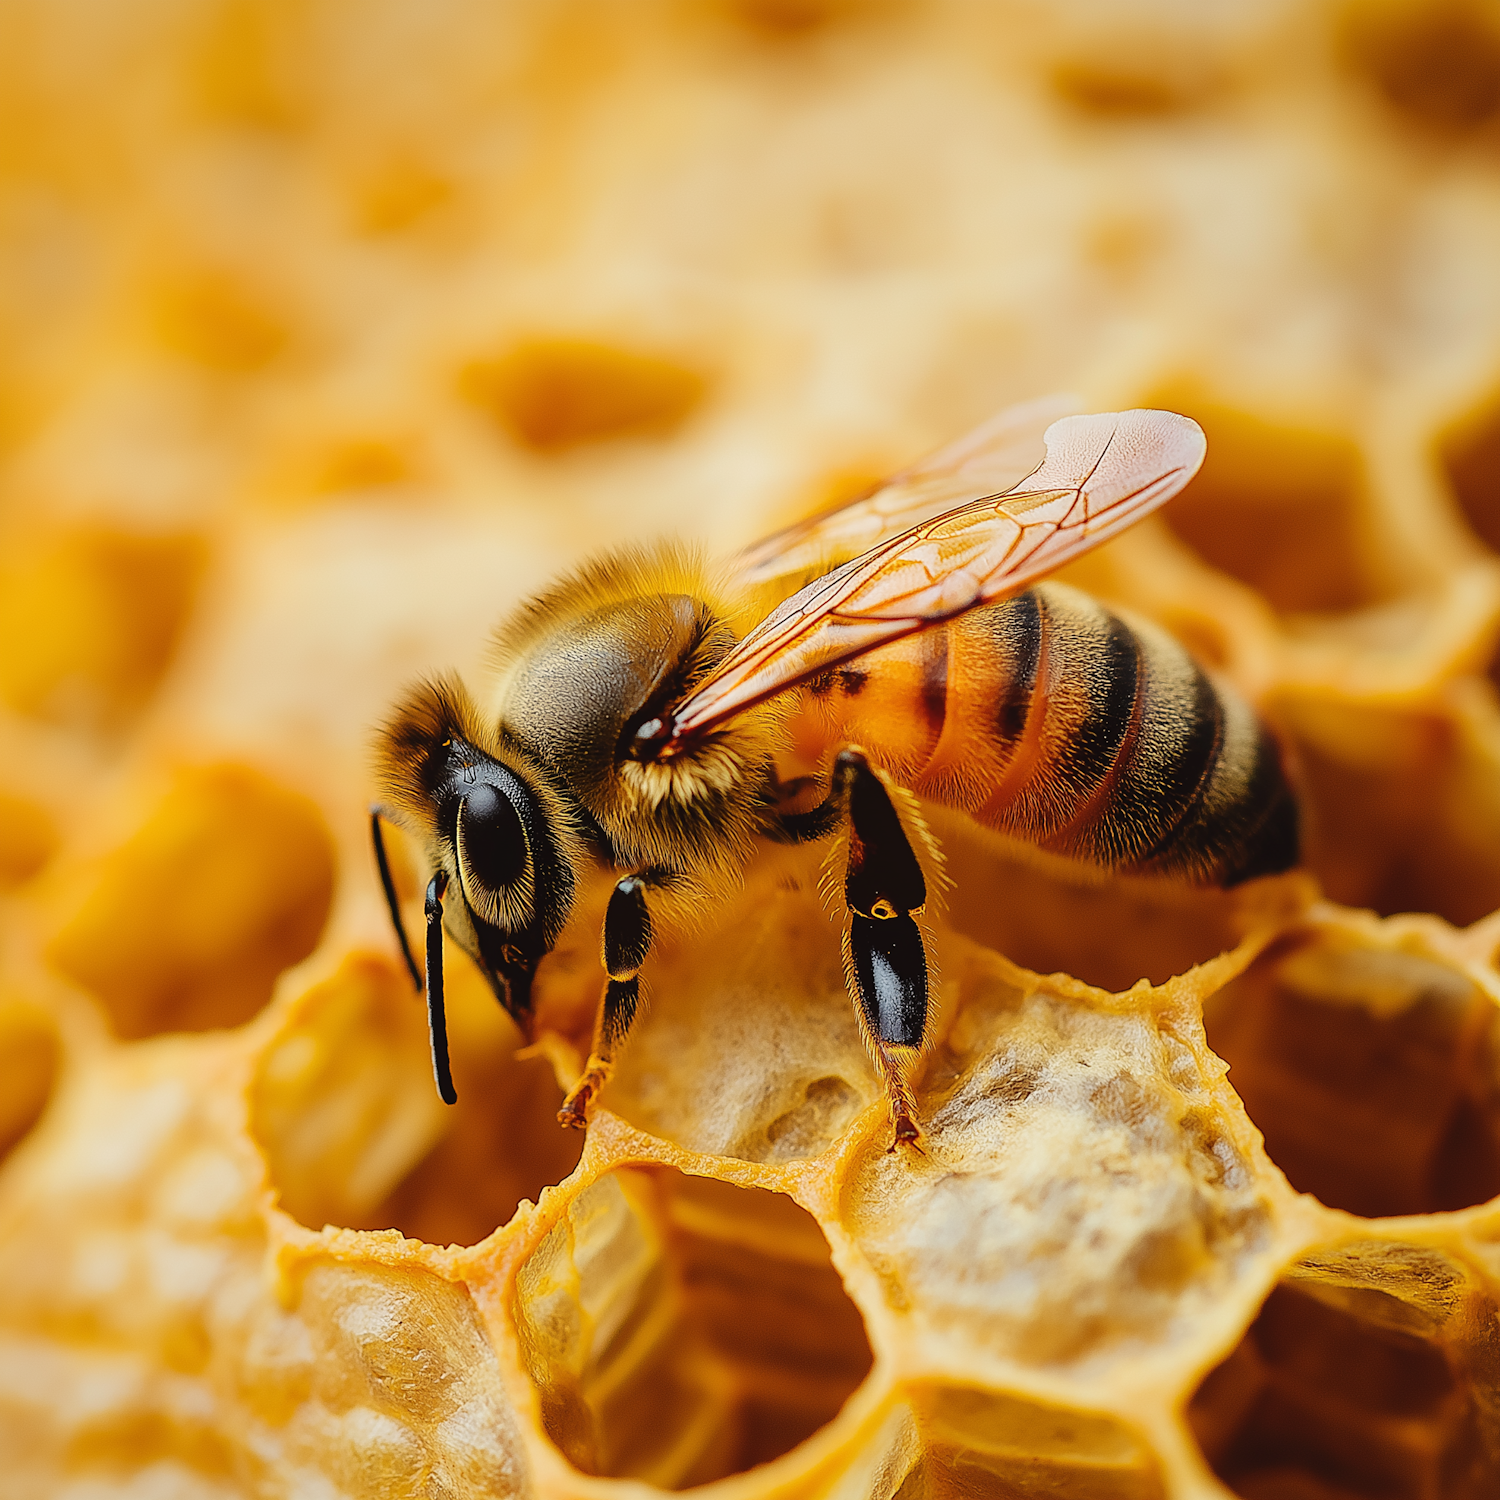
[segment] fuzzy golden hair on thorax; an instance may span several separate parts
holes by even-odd
[[[739,716],[671,763],[645,764],[627,758],[623,746],[641,721],[666,710],[700,682],[735,643],[729,605],[699,557],[680,545],[667,543],[653,549],[627,549],[587,564],[523,606],[497,635],[494,652],[500,679],[496,701],[497,719],[550,773],[568,785],[607,835],[621,867],[659,865],[683,870],[741,860],[760,821],[760,806],[781,710],[760,708]]]
[[[700,549],[674,539],[664,539],[654,544],[622,547],[586,560],[516,607],[494,633],[487,657],[503,682],[513,667],[567,622],[634,599],[655,595],[682,595],[702,602],[716,619],[728,621],[736,616],[732,590]]]

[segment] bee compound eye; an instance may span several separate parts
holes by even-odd
[[[528,853],[526,835],[517,811],[509,799],[488,783],[479,783],[465,796],[460,811],[460,830],[465,858],[473,875],[486,889],[498,891],[515,883],[524,874]]]

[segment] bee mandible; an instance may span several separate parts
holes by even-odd
[[[530,1034],[533,978],[596,869],[613,877],[601,934],[605,979],[589,1058],[558,1117],[582,1128],[640,1008],[640,974],[658,928],[680,922],[731,887],[757,842],[840,841],[846,968],[859,1022],[889,1092],[895,1146],[920,1137],[907,1076],[927,1034],[930,970],[919,924],[938,855],[919,804],[934,800],[1002,834],[1100,868],[1228,887],[1298,862],[1297,811],[1274,736],[1232,688],[1208,676],[1169,634],[1149,623],[1044,577],[1127,528],[1176,494],[1201,465],[1206,440],[1191,419],[1157,410],[1057,417],[1055,402],[1013,408],[856,501],[778,533],[740,555],[730,598],[717,593],[702,567],[675,547],[619,553],[583,567],[519,609],[498,635],[499,683],[493,711],[483,715],[457,678],[421,682],[396,709],[378,738],[384,804],[372,809],[372,837],[391,914],[413,982],[426,991],[437,1089],[454,1103],[444,1015],[443,930],[478,964],[505,1010]],[[403,929],[380,832],[384,815],[415,834],[427,861],[425,977],[417,967]],[[823,752],[811,799],[805,777],[782,783],[776,767],[795,737]],[[749,597],[780,601],[740,640],[733,629]]]

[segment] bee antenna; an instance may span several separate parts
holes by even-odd
[[[379,803],[370,807],[372,842],[382,886],[390,915],[413,986],[420,992],[424,986],[415,962],[400,913],[398,900],[383,838],[382,818],[389,815]]]

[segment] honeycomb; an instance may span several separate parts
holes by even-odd
[[[1482,1500],[1500,1493],[1500,29],[1495,0],[931,0],[451,0],[0,1],[0,1384],[0,1494],[20,1500],[439,1497],[630,1500],[704,1484],[721,1500]],[[1061,389],[1095,409],[1165,404],[1204,423],[1207,466],[1170,509],[1069,570],[1070,581],[1158,620],[1259,705],[1285,741],[1305,813],[1306,869],[1229,893],[1093,878],[991,841],[935,810],[952,886],[934,919],[938,1020],[914,1081],[924,1150],[892,1154],[880,1085],[860,1042],[814,852],[764,851],[729,904],[652,958],[649,1005],[585,1139],[555,1125],[599,996],[599,903],[586,904],[540,975],[538,1039],[527,1048],[460,953],[448,953],[456,1108],[433,1094],[421,1007],[400,967],[365,840],[370,728],[414,675],[453,667],[479,682],[488,631],[509,606],[593,548],[672,533],[719,554],[861,487],[1010,402]],[[410,926],[423,872],[392,839]]]

